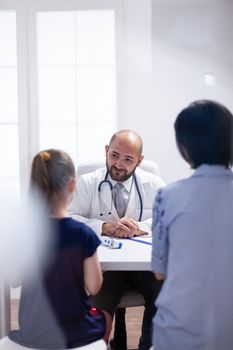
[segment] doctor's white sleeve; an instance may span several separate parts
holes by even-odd
[[[147,232],[149,234],[151,234],[152,220],[152,218],[149,218],[143,221],[138,222],[138,223],[140,230]]]
[[[152,206],[155,199],[156,195],[160,189],[166,185],[162,179],[161,180],[160,176],[156,176],[156,180],[155,181],[151,187],[149,191],[151,192],[150,199],[151,197],[150,206],[150,213],[148,218],[139,222],[138,223],[141,230],[146,232],[149,234],[151,234],[152,228],[152,219],[153,213],[152,215],[153,210]],[[154,192],[154,196],[153,194]]]
[[[102,232],[102,226],[104,222],[104,221],[91,217],[92,194],[91,188],[88,189],[83,180],[81,176],[78,180],[77,185],[77,189],[76,189],[74,197],[69,207],[69,213],[70,215],[73,219],[86,224],[91,227],[98,236],[100,236]]]

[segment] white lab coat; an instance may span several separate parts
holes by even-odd
[[[114,206],[109,185],[105,183],[103,185],[102,184],[100,194],[98,190],[100,182],[104,180],[106,172],[106,168],[101,168],[94,172],[83,175],[80,176],[77,183],[77,189],[73,200],[70,207],[70,213],[73,218],[79,221],[85,222],[88,225],[100,236],[102,231],[102,226],[104,222],[111,222],[119,220],[119,217]],[[140,193],[142,198],[143,206],[142,220],[139,224],[139,228],[150,233],[151,231],[152,217],[152,210],[154,199],[158,189],[165,184],[159,176],[142,170],[142,169],[137,168],[135,172]],[[125,216],[138,221],[140,213],[140,202],[134,181],[133,183],[126,211]]]

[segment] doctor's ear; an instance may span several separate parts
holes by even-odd
[[[144,155],[140,155],[138,159],[137,166],[139,166],[144,158]]]
[[[105,145],[105,154],[106,156],[109,149],[109,145]]]

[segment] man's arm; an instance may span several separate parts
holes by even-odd
[[[98,201],[98,205],[93,203],[93,197],[98,196],[97,187],[98,186],[96,181],[89,173],[88,177],[87,175],[80,176],[77,183],[77,189],[69,210],[70,214],[74,219],[85,223],[91,227],[98,235],[111,235],[115,237],[124,238],[131,237],[147,233],[151,233],[152,215],[152,207],[154,198],[157,188],[164,185],[164,182],[157,176],[153,178],[147,189],[146,201],[143,205],[143,215],[144,221],[138,222],[130,217],[124,217],[117,220],[110,219],[101,220],[96,218],[97,214],[96,214],[100,210]],[[95,216],[94,214],[93,206],[97,205]]]
[[[141,191],[144,192],[144,197],[145,195],[143,206],[143,210],[142,221],[138,222],[139,230],[138,232],[140,236],[141,232],[142,233],[151,235],[152,229],[152,218],[153,206],[155,198],[160,188],[164,187],[165,185],[164,181],[162,180],[160,176],[152,174],[149,174],[150,182],[149,180],[147,184],[143,185]]]
[[[109,221],[105,216],[105,220],[101,220],[97,218],[100,211],[98,193],[98,186],[99,178],[97,181],[93,174],[87,174],[79,177],[77,184],[77,189],[74,197],[69,209],[69,212],[73,219],[86,223],[88,225],[100,236],[101,234],[106,235],[111,235],[117,237],[132,237],[139,229],[139,227],[135,220],[128,218],[114,219],[109,217]]]
[[[105,223],[103,226],[103,232],[107,232],[111,234],[116,237],[120,237],[124,238],[136,236],[145,235],[151,234],[152,220],[152,209],[154,201],[156,194],[161,187],[165,186],[165,184],[161,178],[157,175],[149,173],[141,172],[141,175],[137,174],[137,180],[139,188],[140,194],[142,197],[142,202],[143,206],[142,211],[142,221],[139,222],[128,217],[121,218],[121,219],[114,223]],[[146,175],[146,181],[144,180]],[[124,227],[121,227],[123,223]],[[137,200],[137,196],[135,199]]]
[[[102,234],[105,235],[109,235],[109,234],[115,237],[124,238],[129,238],[135,236],[139,229],[139,227],[137,223],[133,220],[129,218],[125,217],[122,218],[114,222],[107,222],[103,223],[102,228]]]
[[[110,221],[106,221],[98,219],[93,215],[93,211],[97,217],[97,212],[99,213],[100,210],[99,205],[99,201],[97,200],[98,204],[95,211],[93,209],[94,203],[93,198],[98,195],[96,186],[96,182],[93,177],[84,175],[79,177],[77,184],[77,188],[76,192],[69,209],[69,212],[72,218],[78,221],[83,222],[89,226],[95,231],[97,235],[111,235],[117,237],[132,237],[134,233],[138,228],[138,226],[134,220],[126,218],[122,218],[118,220]]]

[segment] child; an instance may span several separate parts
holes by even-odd
[[[233,116],[229,110],[217,102],[205,100],[201,100],[193,103],[179,113],[175,123],[177,145],[182,156],[195,171],[191,177],[171,184],[161,190],[158,194],[155,202],[153,220],[153,242],[152,267],[158,279],[165,279],[162,289],[156,301],[158,311],[154,319],[154,330],[153,341],[155,350],[233,350],[233,334],[232,330],[233,316],[233,174],[230,168],[233,160],[232,147]]]
[[[9,336],[0,341],[0,349],[8,350],[31,349],[70,349],[99,350],[106,349],[106,344],[103,339],[107,340],[110,327],[110,316],[97,309],[91,307],[88,301],[88,294],[95,295],[100,289],[102,282],[102,274],[96,250],[100,243],[99,237],[86,225],[73,220],[68,216],[67,209],[76,187],[75,170],[72,160],[65,152],[59,150],[51,149],[39,153],[34,157],[31,172],[31,189],[39,194],[47,207],[51,218],[49,227],[44,238],[48,248],[41,259],[37,274],[31,278],[22,281],[19,316],[19,330],[10,332]]]

